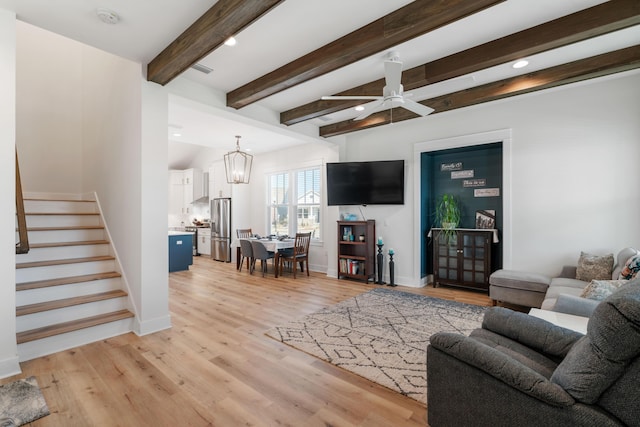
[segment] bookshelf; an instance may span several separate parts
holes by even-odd
[[[368,220],[366,221],[338,221],[338,225],[337,229],[338,235],[338,279],[345,278],[360,280],[367,282],[370,280],[375,282],[375,258],[376,254],[375,227],[375,220]]]

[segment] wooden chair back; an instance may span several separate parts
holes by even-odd
[[[294,246],[294,257],[297,257],[301,255],[308,255],[311,237],[311,232],[306,233],[297,233],[296,236]]]
[[[239,238],[249,238],[253,236],[252,229],[250,228],[248,229],[237,229],[236,231],[238,239]]]

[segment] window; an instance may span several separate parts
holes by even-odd
[[[314,168],[312,169],[301,170],[296,172],[297,193],[296,197],[297,203],[297,232],[311,232],[314,239],[320,239],[320,168]]]
[[[289,208],[288,204],[289,182],[289,173],[281,173],[279,174],[271,175],[269,180],[270,220],[270,234],[280,235],[289,234],[289,217],[288,212]]]
[[[270,203],[269,208],[269,214],[270,234],[283,234],[294,235],[298,232],[312,232],[312,239],[320,239],[320,223],[321,177],[320,166],[304,169],[274,174],[269,176],[269,182],[268,195]],[[289,221],[289,218],[295,218],[295,221]]]

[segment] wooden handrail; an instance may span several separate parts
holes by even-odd
[[[16,162],[15,166],[16,172],[16,209],[18,228],[19,241],[16,244],[16,254],[24,254],[29,252],[29,246],[25,213],[19,168],[17,149],[16,147]]]

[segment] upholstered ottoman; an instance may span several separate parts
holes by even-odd
[[[540,308],[552,279],[542,274],[529,272],[502,269],[496,271],[490,275],[489,281],[490,285],[489,291],[489,295],[495,305],[497,301],[505,302],[511,304],[535,308]]]

